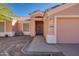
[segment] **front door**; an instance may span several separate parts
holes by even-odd
[[[35,24],[36,22],[35,26],[36,24],[36,35],[43,35],[43,21],[36,21]]]

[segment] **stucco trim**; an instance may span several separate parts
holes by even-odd
[[[55,16],[54,21],[55,21],[54,24],[54,31],[56,42],[57,44],[57,20]]]
[[[79,15],[59,15],[54,17],[57,17],[55,18],[60,17],[79,17]]]
[[[13,36],[14,34],[14,32],[0,32],[0,36],[6,36],[4,35]]]
[[[56,44],[56,39],[55,35],[47,35],[46,38],[46,42],[49,44]]]
[[[5,32],[0,32],[0,36],[5,36]]]
[[[30,23],[30,21],[23,21],[23,23]]]
[[[4,32],[6,32],[6,20],[4,23]]]
[[[28,32],[24,31],[24,33],[23,31],[24,35],[30,35],[30,34],[29,30]]]

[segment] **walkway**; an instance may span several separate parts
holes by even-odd
[[[41,36],[36,36],[30,44],[28,48],[26,48],[26,45],[23,50],[24,52],[24,54],[31,55],[63,55],[61,51],[59,51],[55,45],[50,45],[46,44],[46,43],[43,37]]]
[[[55,55],[60,56],[58,55],[62,56],[60,55],[71,56],[79,56],[79,44],[57,44],[49,45],[47,44],[42,36],[36,36],[28,46],[29,47],[25,47],[28,45],[24,45],[26,46],[22,49],[24,54],[29,55],[42,55],[40,56],[45,55],[54,55],[57,56]]]

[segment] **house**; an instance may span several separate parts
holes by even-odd
[[[0,17],[0,36],[4,36],[8,35],[9,36],[13,36],[12,27],[12,19],[11,21],[12,18],[4,15],[0,15],[1,19]]]
[[[19,33],[17,34],[19,35],[23,35],[24,34],[25,35],[30,35],[30,33],[29,28],[30,30],[29,25],[30,21],[29,20],[29,16],[26,17],[22,16],[23,17],[19,16],[21,17],[14,17],[12,23],[13,21],[13,27],[12,28],[14,33]],[[15,35],[16,34],[14,34],[14,35]],[[23,34],[22,34],[22,33],[23,33]]]
[[[37,35],[43,35],[45,38],[47,43],[53,44],[54,43],[73,43],[71,44],[79,43],[79,4],[60,4],[56,6],[47,10],[44,12],[40,11],[36,11],[30,14],[30,18],[28,24],[27,24],[23,27],[27,26],[25,27],[30,29],[29,30],[28,32],[30,33],[26,33],[34,37]]]
[[[9,33],[19,32],[23,32],[25,36],[26,35],[32,35],[30,36],[34,37],[38,35],[43,35],[47,43],[53,44],[56,43],[73,43],[71,44],[79,43],[79,4],[69,3],[68,4],[64,3],[66,4],[62,4],[56,5],[56,6],[49,9],[44,12],[45,11],[41,11],[39,10],[32,13],[28,16],[27,17],[23,16],[25,17],[15,17],[13,18],[12,25],[7,25],[9,24],[12,22],[10,22],[6,25],[4,27],[4,22],[0,23],[1,26],[0,27],[2,27],[2,29],[3,29]],[[11,29],[8,27],[12,26]],[[3,28],[6,27],[6,30]],[[0,32],[2,33],[4,32]],[[0,30],[1,31],[3,30]]]
[[[13,21],[14,19],[13,24],[14,22],[13,27],[13,32],[23,32],[25,36],[26,35],[31,35],[33,37],[37,35],[43,35],[43,30],[44,32],[43,27],[43,25],[44,21],[43,23],[44,12],[40,11],[36,11],[30,14],[31,15],[24,17],[26,16],[22,17],[14,17]],[[41,26],[40,27],[40,25],[41,25]],[[35,29],[35,27],[36,27],[36,28]]]
[[[72,44],[79,43],[79,4],[75,4],[69,3],[71,4],[62,4],[55,8],[47,10],[45,13],[45,14],[44,18],[46,22],[45,27],[45,29],[48,29],[44,32],[47,32],[45,33],[46,41],[49,43],[66,43],[70,44],[71,43]]]

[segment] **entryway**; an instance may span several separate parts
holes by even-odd
[[[43,35],[43,21],[35,21],[35,27],[36,35]]]

